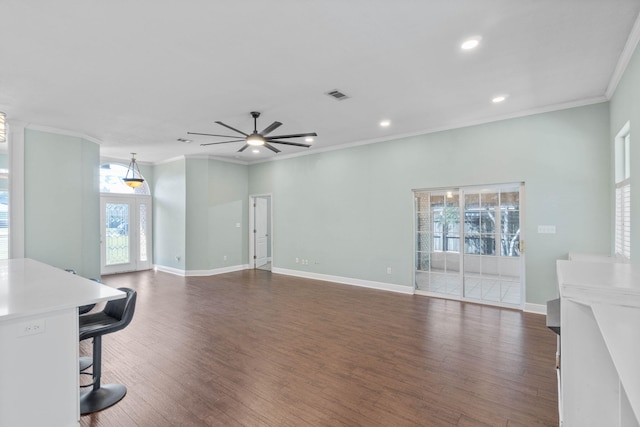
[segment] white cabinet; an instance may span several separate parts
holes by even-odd
[[[27,426],[43,426],[66,427],[79,425],[78,321],[77,306],[125,297],[123,292],[29,259],[0,260],[0,427]]]
[[[639,427],[640,421],[640,268],[625,264],[591,261],[557,261],[557,269],[561,303],[561,395],[561,420],[564,427],[606,426]]]

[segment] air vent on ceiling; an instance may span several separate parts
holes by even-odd
[[[336,99],[337,100],[344,100],[349,98],[350,97],[338,90],[333,90],[326,93],[326,94]]]

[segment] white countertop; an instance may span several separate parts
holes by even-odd
[[[560,296],[589,304],[594,303],[603,303],[640,308],[640,267],[629,264],[599,262],[557,260],[557,272]]]
[[[28,259],[13,259],[9,260],[0,260],[0,321],[51,312],[109,300],[123,298],[125,293],[115,289],[34,260]]]
[[[610,255],[606,254],[599,254],[576,252],[569,252],[568,259],[572,261],[580,261],[603,262],[609,262],[611,263],[618,262],[616,258]]]

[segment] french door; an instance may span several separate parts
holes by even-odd
[[[513,184],[414,191],[416,240],[415,281],[416,292],[437,296],[481,302],[489,304],[522,307],[524,303],[524,253],[522,245],[523,184]]]
[[[151,268],[151,196],[120,195],[116,196],[101,195],[101,274],[110,274],[129,271],[144,270]]]

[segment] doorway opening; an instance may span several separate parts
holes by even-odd
[[[100,216],[101,228],[101,274],[110,274],[151,269],[152,227],[152,211],[150,190],[145,180],[141,186],[134,189],[124,184],[122,177],[126,176],[127,167],[119,164],[103,164],[100,170],[101,212]]]
[[[273,259],[272,252],[273,245],[272,232],[273,217],[272,212],[272,199],[271,194],[250,196],[250,216],[249,220],[250,240],[249,244],[250,252],[250,263],[254,269],[271,271]]]
[[[415,214],[415,293],[510,307],[524,308],[525,293],[523,220],[524,216],[524,183],[507,184],[440,189],[414,190]]]

